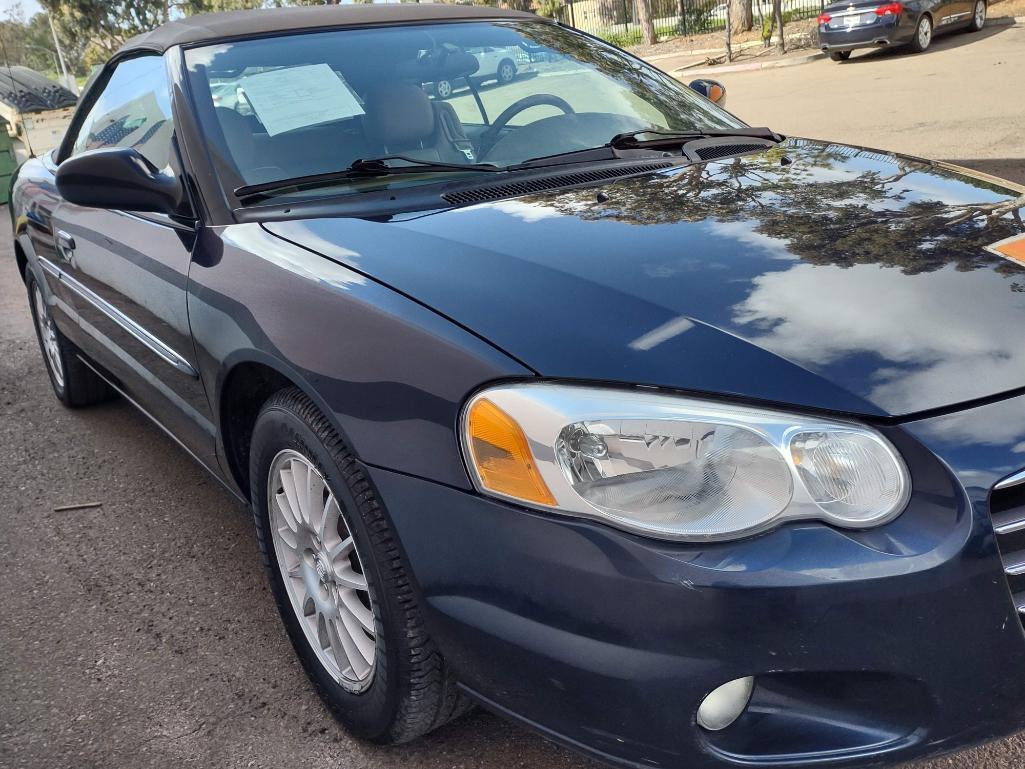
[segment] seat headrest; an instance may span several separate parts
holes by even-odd
[[[365,125],[368,141],[387,146],[400,146],[424,140],[432,136],[435,131],[435,114],[430,100],[421,88],[411,83],[398,81],[378,83],[366,94],[364,107],[366,112]]]

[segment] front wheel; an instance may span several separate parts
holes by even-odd
[[[847,61],[851,55],[851,51],[833,51],[835,52],[830,52],[829,56],[832,61],[839,62]]]
[[[931,18],[927,15],[923,15],[918,22],[914,36],[910,44],[910,50],[914,53],[920,53],[925,51],[929,46],[931,42],[933,30],[933,26]]]
[[[439,98],[446,99],[451,96],[453,89],[451,82],[447,80],[442,80],[435,83],[435,92]]]
[[[497,72],[497,80],[499,84],[506,84],[510,82],[515,78],[517,70],[515,64],[510,60],[503,60],[499,65]]]
[[[291,641],[307,673],[330,710],[349,731],[367,740],[392,745],[414,739],[464,712],[469,705],[456,687],[452,673],[426,631],[411,577],[395,533],[361,466],[321,413],[301,391],[290,388],[272,397],[262,408],[252,435],[250,470],[252,504],[260,546],[274,597]]]
[[[973,11],[972,21],[967,29],[971,32],[976,32],[982,30],[985,25],[987,14],[987,8],[985,0],[976,0]]]

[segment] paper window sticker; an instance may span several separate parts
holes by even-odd
[[[346,83],[325,63],[269,71],[242,77],[240,85],[250,105],[271,136],[302,128],[345,119],[365,114],[360,102]]]

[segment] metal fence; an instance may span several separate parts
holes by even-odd
[[[603,38],[621,47],[639,44],[643,41],[634,0],[563,0],[556,13],[562,22]],[[651,0],[651,8],[657,37],[662,38],[680,35],[688,36],[713,32],[726,32],[728,0]],[[816,17],[825,5],[824,0],[782,0],[783,23]],[[772,9],[771,0],[752,0],[754,28],[768,30]]]

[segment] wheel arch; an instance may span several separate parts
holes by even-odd
[[[332,409],[309,383],[300,374],[277,359],[256,351],[249,351],[238,356],[223,366],[217,389],[217,422],[219,439],[223,452],[223,460],[230,477],[246,499],[250,499],[249,466],[250,446],[253,429],[262,407],[275,394],[285,389],[296,388],[307,396],[348,446],[353,455],[358,457],[357,451],[339,424]]]
[[[19,241],[16,239],[14,243],[14,248],[17,267],[22,281],[25,282],[27,278],[27,256]]]

